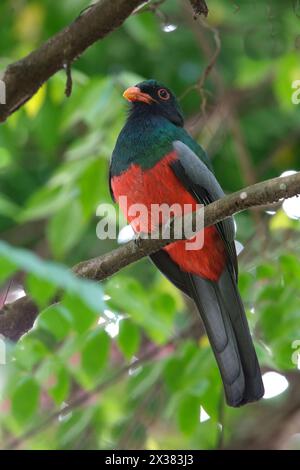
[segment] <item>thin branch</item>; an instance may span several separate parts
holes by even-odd
[[[216,65],[216,62],[221,49],[221,42],[218,30],[201,20],[202,26],[209,30],[213,34],[215,45],[214,51],[206,36],[203,32],[203,28],[197,28],[196,22],[191,22],[189,14],[187,18],[194,33],[200,48],[204,53],[208,60],[208,65],[196,84],[192,88],[197,88],[202,100],[201,110],[205,117],[206,98],[203,91],[203,86],[208,75],[212,72],[212,77],[217,91],[221,99],[226,91],[226,84]],[[227,122],[231,128],[233,139],[235,144],[243,178],[245,184],[250,185],[256,183],[258,180],[251,156],[246,145],[245,139],[235,111],[234,102],[229,102],[229,106],[227,112],[227,116],[223,116],[223,112],[219,114],[221,122]],[[257,225],[261,221],[261,216],[259,212],[254,212],[253,218]]]
[[[77,397],[70,401],[66,407],[62,410],[58,410],[52,413],[48,416],[36,426],[34,428],[30,429],[20,436],[11,440],[5,448],[8,449],[12,449],[17,447],[22,443],[48,427],[52,422],[58,419],[61,414],[66,414],[79,407],[86,404],[95,396],[111,387],[129,373],[129,371],[140,366],[157,357],[159,357],[163,349],[167,351],[170,350],[170,346],[176,346],[177,343],[189,337],[196,337],[197,326],[193,321],[193,323],[174,336],[164,346],[154,346],[152,347],[132,363],[124,365],[106,380],[102,382],[92,390],[88,391],[84,391]]]
[[[272,77],[270,74],[253,87],[240,89],[234,88],[226,90],[219,96],[217,101],[204,117],[202,109],[197,113],[187,120],[185,127],[194,138],[197,138],[201,132],[201,138],[202,146],[207,150],[212,159],[216,148],[221,147],[228,128],[230,124],[229,117],[232,109],[243,112],[244,109],[251,110],[257,100],[264,95],[272,82]]]
[[[203,15],[206,17],[208,16],[209,11],[205,0],[190,0],[194,13],[194,18],[196,19],[198,16]]]
[[[222,198],[212,203],[204,208],[204,227],[216,224],[225,218],[249,208],[251,208],[275,202],[282,198],[288,198],[300,194],[300,172],[289,176],[274,178],[245,188]],[[133,241],[105,255],[80,263],[73,268],[73,272],[80,276],[94,279],[100,281],[114,274],[124,267],[146,256],[155,252],[174,241],[174,239],[140,239],[138,244]],[[185,215],[183,226],[188,226],[188,222],[196,223],[197,213]]]
[[[11,280],[9,280],[7,284],[0,290],[0,311],[4,306],[5,305],[11,286],[12,282],[12,278]]]
[[[300,194],[300,172],[293,175],[271,179],[245,188],[212,203],[204,208],[204,227],[210,226],[236,213],[252,208],[275,202]],[[73,272],[80,277],[101,281],[111,276],[127,266],[159,250],[168,244],[174,241],[174,239],[162,239],[161,233],[163,230],[156,234],[157,239],[141,238],[137,241],[132,241],[104,255],[80,263],[73,267]],[[38,313],[37,308],[29,297],[24,297],[6,306],[0,316],[0,333],[14,341],[31,328]],[[195,226],[197,218],[197,213],[184,215],[183,227]]]
[[[205,114],[206,100],[205,91],[204,87],[206,80],[212,71],[213,71],[217,61],[217,59],[221,51],[221,42],[218,30],[207,23],[203,20],[199,19],[202,28],[208,29],[211,33],[212,32],[215,44],[215,48],[214,52],[209,54],[209,61],[205,68],[203,72],[196,83],[187,88],[183,94],[181,95],[180,100],[182,100],[190,91],[195,90],[199,92],[202,102],[201,109],[202,107],[202,113]],[[195,22],[193,26],[192,24],[192,29],[196,30],[198,35],[200,28],[194,26],[198,26]]]
[[[116,28],[120,26],[124,21],[139,5],[143,3],[143,0],[100,0],[86,10],[67,27],[48,40],[37,49],[22,59],[9,65],[2,77],[6,87],[6,104],[0,104],[0,122],[3,122],[33,96],[38,90],[50,77],[63,68],[65,64],[70,64],[75,60],[90,46],[98,40],[103,38]]]
[[[69,61],[64,67],[66,71],[66,79],[67,77],[65,92],[66,97],[70,97],[72,93],[73,83],[72,76],[71,65]]]
[[[22,435],[10,441],[4,449],[10,449],[17,448],[22,443],[48,427],[53,421],[58,420],[61,414],[66,414],[76,408],[83,405],[89,401],[91,397],[102,392],[116,383],[124,377],[133,367],[137,367],[154,358],[159,351],[159,347],[155,347],[142,356],[133,363],[125,366],[118,370],[113,376],[101,383],[92,391],[85,391],[73,400],[62,410],[55,411],[44,419],[41,423],[26,432]]]

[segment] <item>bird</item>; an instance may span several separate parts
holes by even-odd
[[[138,217],[129,208],[136,204],[143,204],[151,215],[151,207],[156,204],[176,204],[180,209],[189,203],[191,210],[195,210],[198,204],[207,205],[225,195],[214,174],[210,159],[205,151],[184,128],[184,117],[177,99],[171,90],[156,80],[148,79],[128,88],[124,91],[123,96],[129,103],[129,109],[126,121],[118,137],[111,157],[109,169],[109,183],[111,195],[137,234],[141,232],[151,232],[155,228],[149,214]],[[204,242],[201,248],[193,250],[187,250],[187,240],[176,240],[150,256],[153,263],[173,284],[194,301],[201,317],[219,369],[228,406],[237,407],[259,400],[264,394],[264,389],[261,372],[248,324],[243,304],[238,289],[238,265],[235,244],[235,228],[233,218],[230,217],[214,225],[204,228]],[[166,222],[162,216],[157,222],[161,224]]]

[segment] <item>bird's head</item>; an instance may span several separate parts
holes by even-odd
[[[123,95],[131,104],[131,114],[149,114],[161,115],[173,123],[178,126],[183,126],[184,122],[183,116],[177,100],[173,93],[166,87],[160,83],[154,80],[148,80],[139,83],[136,85],[125,90]]]

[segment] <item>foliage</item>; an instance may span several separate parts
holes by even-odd
[[[13,438],[20,438],[19,446],[26,449],[135,448],[163,449],[167,448],[214,449],[219,441],[220,402],[222,391],[219,375],[206,337],[197,332],[187,338],[183,333],[195,322],[190,303],[146,260],[131,266],[100,285],[73,277],[68,268],[77,262],[110,251],[117,242],[96,238],[96,207],[110,201],[107,179],[109,157],[126,115],[126,105],[122,99],[122,90],[144,78],[154,77],[167,84],[180,96],[199,79],[210,59],[204,55],[197,31],[200,25],[192,20],[182,1],[167,1],[161,6],[162,16],[148,11],[134,15],[118,30],[89,49],[72,67],[73,93],[69,99],[64,94],[66,78],[63,72],[57,74],[21,109],[0,128],[0,268],[1,287],[11,279],[33,297],[42,311],[33,327],[16,345],[6,341],[7,365],[0,365],[0,439],[7,446]],[[234,2],[211,0],[208,23],[219,31],[222,45],[216,68],[225,90],[236,97],[247,90],[252,98],[244,98],[235,110],[257,180],[269,178],[299,166],[299,106],[292,104],[292,80],[300,79],[299,52],[299,19],[292,6],[280,1],[264,2],[240,1],[236,10]],[[248,212],[236,217],[238,239],[246,246],[241,256],[240,286],[262,366],[283,372],[297,367],[292,361],[295,341],[300,340],[299,255],[299,221],[289,218],[289,213],[276,207],[272,213],[261,212],[258,219]],[[87,4],[82,0],[13,2],[6,0],[0,5],[0,15],[6,20],[1,31],[1,67],[29,52],[73,19]],[[222,186],[229,192],[244,186],[248,182],[234,131],[221,111],[213,119],[213,109],[224,97],[211,73],[205,82],[206,120],[193,135],[207,148]],[[236,428],[258,408],[254,405],[240,410],[225,409],[226,439],[230,441]],[[181,101],[192,132],[201,104],[200,95],[193,89]],[[208,48],[215,49],[212,30],[201,28]],[[160,353],[135,366],[133,361],[154,349]],[[63,410],[83,393],[87,398],[81,406]],[[200,405],[211,419],[200,423]],[[58,294],[61,301],[49,307],[49,303]],[[24,433],[34,429],[38,430],[25,440]],[[43,425],[48,416],[54,413],[53,418]],[[276,406],[276,397],[267,406]]]

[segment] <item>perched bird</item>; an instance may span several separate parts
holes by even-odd
[[[225,195],[214,175],[210,162],[205,152],[183,128],[184,122],[183,116],[176,98],[168,88],[154,80],[147,80],[127,89],[123,96],[131,103],[128,118],[118,137],[111,159],[110,170],[110,188],[113,199],[117,201],[136,232],[149,232],[154,229],[148,216],[138,218],[129,211],[132,204],[144,204],[151,213],[152,204],[176,204],[180,207],[190,203],[193,211],[197,203],[206,205]],[[186,245],[187,241],[181,240],[176,241],[150,256],[155,265],[176,286],[195,301],[203,322],[220,370],[228,405],[235,407],[260,399],[264,393],[260,369],[248,325],[243,305],[237,287],[238,268],[234,239],[235,231],[232,217],[215,225],[204,229],[204,243],[202,248],[197,250],[187,250]],[[160,223],[166,222],[161,218]]]

